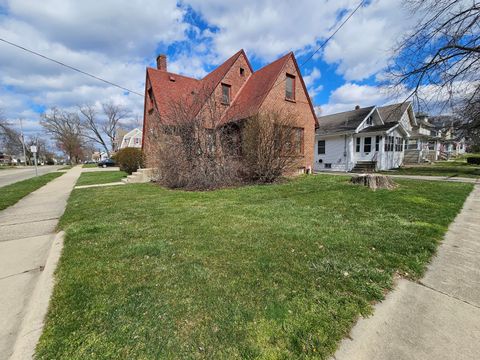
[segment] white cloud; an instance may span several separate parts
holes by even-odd
[[[402,6],[402,0],[374,0],[367,6],[358,10],[327,45],[324,52],[324,60],[330,63],[338,64],[337,72],[345,77],[346,81],[357,80],[362,80],[376,74],[386,66],[392,50],[396,44],[411,28],[416,19],[414,15],[407,13]]]
[[[304,81],[308,91],[311,98],[314,98],[319,92],[323,90],[323,85],[318,83],[318,81],[321,77],[321,73],[319,69],[315,67],[314,67],[309,74],[303,76]]]

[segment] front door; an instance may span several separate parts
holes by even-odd
[[[371,136],[360,137],[360,152],[356,152],[359,156],[358,160],[361,161],[373,161],[375,153],[375,138]]]

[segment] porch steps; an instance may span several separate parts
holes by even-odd
[[[125,178],[121,179],[122,182],[127,183],[145,183],[150,182],[150,181],[152,177],[152,169],[137,169],[139,170],[135,172]]]
[[[355,166],[352,170],[351,172],[358,173],[370,173],[375,172],[376,168],[376,162],[374,161],[358,161]]]

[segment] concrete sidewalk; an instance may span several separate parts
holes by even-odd
[[[442,181],[462,183],[467,183],[480,184],[480,178],[451,177],[439,176],[410,175],[399,175],[387,173],[375,173],[373,174],[385,175],[393,178],[417,180],[430,181]],[[346,176],[350,176],[361,175],[358,173],[344,172],[326,171],[316,171],[313,175],[325,175]]]
[[[405,280],[401,280],[395,290],[381,303],[376,306],[372,317],[359,320],[350,335],[351,339],[344,339],[334,357],[337,360],[410,360],[415,359],[430,360],[476,360],[480,358],[480,186],[477,185],[467,199],[461,212],[450,226],[436,257],[432,261],[424,278],[417,283]]]
[[[45,265],[55,237],[55,230],[59,219],[65,209],[67,200],[81,172],[81,167],[75,167],[65,174],[30,194],[14,205],[0,212],[0,317],[1,321],[0,332],[0,360],[8,359],[12,353],[13,349],[20,327],[33,292]]]

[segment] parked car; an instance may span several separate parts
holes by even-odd
[[[112,167],[116,165],[115,161],[112,159],[107,159],[99,162],[98,165],[100,167]]]

